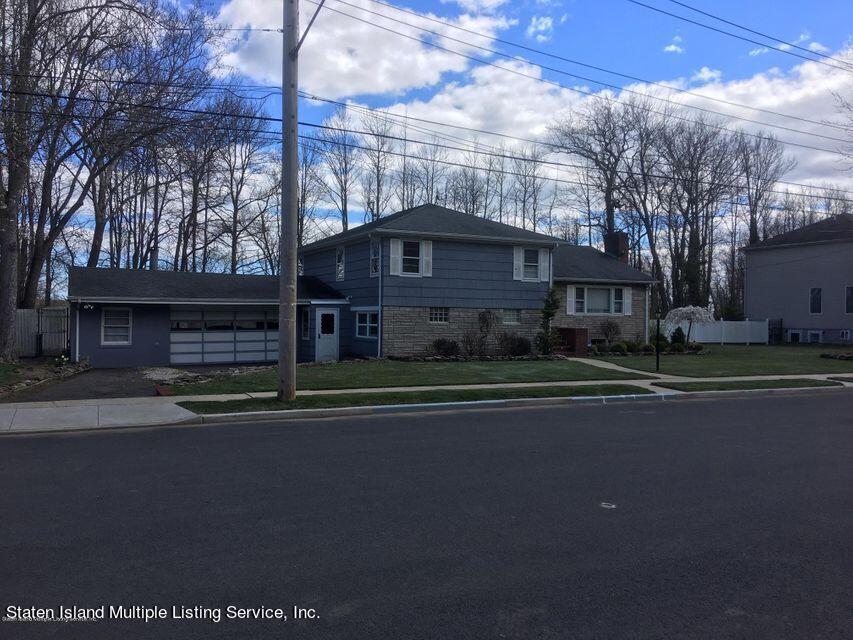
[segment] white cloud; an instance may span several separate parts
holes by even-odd
[[[829,48],[816,41],[812,41],[808,46],[809,50],[814,52],[821,53],[827,53],[829,50]]]
[[[691,76],[691,80],[695,82],[707,83],[719,81],[722,77],[722,72],[719,70],[712,69],[707,66],[703,66],[700,70],[696,72]]]
[[[454,2],[467,11],[473,13],[477,13],[492,12],[507,2],[507,0],[442,0],[442,3]]]
[[[430,35],[413,28],[386,20],[351,7],[341,6],[341,10],[365,20],[361,22],[331,11],[323,11],[313,26],[300,53],[300,84],[304,90],[332,98],[363,94],[391,94],[438,84],[446,72],[465,72],[470,63],[464,58],[426,45],[420,39],[426,36],[447,48],[479,57],[487,57],[487,53]],[[281,36],[277,33],[253,31],[226,41],[227,47],[223,57],[224,69],[236,71],[255,81],[278,83],[281,77]],[[281,25],[280,3],[251,0],[229,0],[221,8],[216,21],[236,26],[277,27]],[[464,39],[482,46],[489,46],[497,32],[510,26],[511,22],[502,16],[476,16],[464,15],[456,18],[440,17],[447,21],[487,35],[483,38],[467,35]],[[406,21],[446,35],[458,37],[459,33],[448,27],[409,16]],[[352,0],[357,4],[373,11],[377,7],[366,0]],[[315,7],[307,2],[301,8],[302,15],[310,15]],[[384,26],[410,36],[406,38],[378,28],[374,25]]]
[[[394,104],[390,109],[401,114],[527,138],[538,138],[546,133],[548,125],[585,101],[596,99],[562,88],[510,74],[495,68],[477,67],[468,73],[463,80],[449,84],[429,99]],[[748,78],[724,81],[719,71],[703,66],[690,80],[707,83],[691,91],[723,100],[822,122],[838,121],[833,92],[853,98],[853,75],[838,73],[819,64],[808,62],[785,71],[773,68]],[[733,116],[844,138],[844,132],[757,111],[730,106],[686,94],[676,94],[661,87],[637,83],[627,89],[721,112],[718,118],[724,126],[734,129],[740,127],[752,133],[770,133],[787,142],[823,148],[828,151],[819,151],[788,145],[787,150],[798,163],[786,179],[818,185],[825,182],[846,183],[853,188],[853,174],[842,171],[846,165],[833,151],[842,145],[833,141],[736,120]],[[501,63],[502,66],[511,66],[516,70],[539,77],[542,71],[534,63]],[[447,129],[454,135],[471,137],[487,144],[497,144],[499,139]],[[668,86],[683,88],[690,86],[684,78],[659,81]],[[687,108],[684,117],[695,118],[700,113]],[[846,54],[846,59],[853,59],[852,49]]]
[[[553,34],[554,27],[553,20],[550,16],[538,16],[534,15],[531,19],[530,23],[527,28],[525,33],[528,38],[533,38],[539,42],[545,42],[549,40]]]
[[[752,57],[762,55],[768,52],[770,50],[766,47],[759,47],[761,48],[756,48],[749,51],[748,55]]]
[[[684,52],[684,49],[681,45],[683,38],[679,35],[674,35],[671,42],[663,48],[664,53],[669,53],[680,54]]]

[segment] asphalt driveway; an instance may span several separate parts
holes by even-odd
[[[28,402],[118,398],[155,396],[154,382],[144,377],[138,368],[122,368],[120,369],[91,369],[61,380],[49,381],[11,395],[0,397],[0,402]]]
[[[165,620],[54,624],[0,623],[0,638],[22,638],[320,638],[457,640],[491,638],[550,640],[606,638],[849,638],[853,619],[853,416],[850,392],[793,396],[355,418],[298,423],[156,429],[90,434],[7,437],[0,448],[0,577],[0,606],[133,606],[313,608],[320,618],[296,622]]]

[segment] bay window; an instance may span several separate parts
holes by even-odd
[[[574,287],[570,285],[567,290],[568,299],[567,314],[590,315],[631,315],[631,289],[620,287],[596,287],[578,286]]]

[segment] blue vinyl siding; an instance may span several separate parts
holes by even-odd
[[[71,311],[71,332],[72,340],[71,353],[76,355],[77,313],[79,306],[79,354],[81,359],[88,358],[91,366],[97,368],[139,367],[168,365],[170,356],[170,307],[166,305],[99,304],[85,305],[75,303]],[[132,312],[131,321],[131,345],[101,345],[101,326],[102,310],[105,306],[109,308],[130,308]],[[87,310],[84,306],[93,307]]]
[[[335,271],[336,259],[336,247],[331,247],[314,253],[302,254],[304,274],[316,277],[349,298],[352,306],[378,305],[379,278],[369,276],[369,239],[363,239],[353,244],[345,245],[345,271],[343,280],[337,280]]]
[[[466,308],[499,308],[540,309],[548,288],[548,282],[526,282],[513,280],[513,246],[509,245],[433,240],[432,249],[432,277],[390,276],[390,239],[384,238],[383,243],[383,304],[389,306],[436,306]]]

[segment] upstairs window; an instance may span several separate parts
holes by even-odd
[[[416,275],[420,274],[420,249],[421,245],[419,241],[402,241],[402,273]]]
[[[822,289],[817,287],[810,289],[810,314],[822,314]]]
[[[380,275],[380,260],[381,252],[380,247],[381,247],[379,239],[371,239],[370,244],[370,259],[369,272],[371,277]]]
[[[104,307],[102,314],[102,327],[101,344],[106,345],[131,345],[131,337],[132,315],[130,308],[114,308]]]
[[[340,281],[344,280],[345,276],[345,251],[344,247],[338,247],[336,250],[336,280]]]
[[[525,249],[523,256],[523,279],[530,281],[539,281],[539,257],[540,253],[538,249]]]

